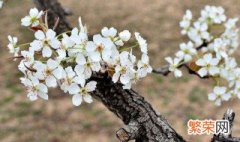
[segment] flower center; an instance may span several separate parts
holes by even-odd
[[[44,38],[43,44],[46,45],[44,46],[49,45],[49,40],[45,39]]]
[[[126,69],[127,68],[123,67],[122,68],[120,71],[121,74],[125,74],[126,73]]]
[[[104,46],[101,44],[99,45],[98,45],[96,49],[98,52],[102,52],[104,50]]]
[[[148,64],[144,64],[143,66],[144,68],[148,68]]]
[[[190,53],[189,52],[188,48],[187,50],[186,48],[183,52],[186,54]]]
[[[45,70],[45,72],[47,76],[52,75],[52,70],[48,68]]]
[[[91,67],[91,63],[89,62],[87,62],[86,65],[86,67]]]
[[[87,94],[87,90],[85,88],[81,88],[80,92],[81,92],[82,95]]]

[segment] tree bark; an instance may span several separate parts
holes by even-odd
[[[57,34],[61,33],[68,30],[71,30],[72,27],[70,25],[66,17],[69,13],[68,11],[64,10],[64,9],[61,5],[57,0],[33,0],[33,1],[38,9],[41,10],[46,11],[47,13],[48,23],[49,27],[53,29],[54,27],[56,28],[55,30]],[[59,23],[56,22],[60,21],[59,22]]]
[[[130,140],[136,140],[136,142],[186,142],[169,124],[165,118],[154,110],[150,103],[149,103],[141,96],[133,90],[126,90],[122,89],[122,85],[118,83],[113,83],[110,77],[106,74],[94,74],[90,80],[94,80],[97,81],[97,86],[96,91],[93,92],[92,95],[97,98],[111,111],[115,114],[123,121],[126,126],[124,128],[120,128],[116,133],[117,138],[122,142],[126,142]],[[54,26],[55,20],[58,16],[60,20],[57,30],[58,34],[72,28],[71,27],[66,18],[64,13],[66,13],[57,0],[33,0],[37,7],[41,10],[48,10],[48,21],[50,26]],[[236,140],[237,138],[232,139],[231,135],[227,137],[223,137],[222,135],[218,135],[213,137],[212,142],[232,142],[232,140]],[[158,70],[161,74],[167,75],[169,72],[167,66]],[[232,117],[226,117],[226,119],[231,118],[233,122],[234,116]],[[240,142],[238,139],[236,142]]]
[[[167,121],[162,115],[158,114],[146,100],[141,96],[133,90],[126,90],[122,89],[122,85],[118,83],[113,83],[110,77],[105,74],[96,75],[100,77],[94,77],[91,79],[97,81],[97,87],[96,91],[91,94],[95,96],[101,100],[104,105],[111,111],[117,115],[127,126],[126,128],[122,128],[117,131],[117,137],[122,141],[126,141],[134,139],[138,142],[184,142],[183,138],[169,125]]]

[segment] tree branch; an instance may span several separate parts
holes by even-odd
[[[170,71],[169,70],[169,65],[164,65],[164,66],[156,68],[157,69],[153,69],[153,73],[159,74],[165,76],[166,76],[170,73],[172,72]],[[189,74],[195,75],[202,79],[206,79],[210,77],[208,76],[201,77],[196,71],[195,71],[191,69],[187,63],[185,63],[177,67],[180,68],[184,67],[188,70]],[[195,50],[200,50],[204,47],[206,47],[209,43],[205,41],[199,46],[195,48],[197,49]]]
[[[64,8],[63,9],[60,3],[56,0],[33,0],[33,1],[38,9],[40,10],[47,11],[48,15],[48,24],[50,28],[53,28],[55,25],[55,23],[59,17],[59,22],[58,26],[55,31],[57,32],[57,34],[61,33],[67,30],[71,30],[72,28],[69,23],[66,17],[66,15],[69,15],[70,13],[69,9],[67,12]]]
[[[229,109],[224,113],[223,120],[227,120],[229,121],[230,129],[230,133],[226,135],[227,134],[223,134],[221,133],[217,135],[214,135],[211,141],[212,142],[240,142],[240,138],[238,137],[232,137],[232,132],[233,124],[235,116],[235,112],[234,114],[233,110]]]
[[[96,90],[91,94],[102,102],[107,108],[115,114],[123,121],[126,126],[125,128],[122,128],[117,131],[116,134],[119,140],[125,142],[136,139],[136,142],[186,142],[170,125],[164,117],[160,114],[158,114],[146,100],[136,92],[133,90],[126,90],[122,89],[122,85],[119,83],[113,83],[110,77],[106,74],[95,74],[89,79],[92,80],[97,81],[97,86]],[[71,28],[64,15],[64,10],[59,3],[55,0],[33,0],[39,9],[49,10],[50,11],[48,20],[51,25],[54,25],[54,18],[59,17],[60,19],[60,25],[58,28],[58,32],[62,32]],[[164,75],[169,73],[167,66],[154,71]],[[229,113],[225,115],[226,119],[233,121],[234,117],[233,113]],[[222,141],[223,136],[214,136],[213,140],[217,140]],[[229,136],[223,139],[225,140],[231,138],[231,140],[235,139]],[[230,140],[226,142],[232,142]]]

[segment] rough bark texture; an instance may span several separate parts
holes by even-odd
[[[48,22],[49,28],[53,28],[56,24],[55,24],[58,20],[59,17],[59,22],[57,26],[55,31],[58,33],[60,33],[64,31],[72,29],[66,17],[68,14],[69,16],[69,10],[65,10],[57,0],[33,0],[33,1],[39,10],[42,10],[47,12]]]
[[[136,140],[136,142],[185,142],[185,140],[172,128],[164,117],[156,112],[148,102],[141,96],[136,92],[132,90],[123,90],[121,84],[114,84],[111,79],[107,74],[96,74],[89,80],[93,80],[97,81],[97,87],[96,91],[91,94],[98,98],[106,107],[120,118],[124,123],[126,127],[120,129],[115,133],[120,141],[125,142],[132,140]],[[62,32],[71,29],[71,27],[67,21],[64,13],[66,13],[59,3],[55,0],[33,0],[39,9],[48,10],[49,12],[48,21],[49,19],[49,25],[53,26],[55,22],[54,18],[59,17],[60,21],[57,31]],[[213,137],[212,142],[240,142],[238,138],[233,138],[230,133],[227,137],[220,134]],[[230,120],[232,125],[234,118],[234,112],[229,113],[229,112],[224,114],[224,119]],[[165,75],[169,74],[168,67],[159,68],[156,72]]]
[[[183,138],[175,132],[175,131],[168,123],[166,119],[164,119],[162,115],[156,113],[156,112],[148,102],[141,96],[133,90],[123,90],[121,84],[116,84],[111,81],[111,78],[107,77],[107,75],[98,75],[99,77],[91,78],[99,83],[97,85],[97,90],[92,94],[99,98],[107,108],[117,115],[127,126],[126,128],[121,128],[117,133],[117,137],[122,141],[127,141],[135,138],[137,142],[184,142]]]

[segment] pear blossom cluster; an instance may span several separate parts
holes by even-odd
[[[97,82],[90,78],[98,73],[109,75],[114,83],[121,83],[124,89],[131,89],[132,84],[136,83],[140,79],[152,72],[152,68],[149,63],[148,50],[148,45],[145,39],[137,32],[132,35],[127,29],[119,32],[114,28],[104,27],[99,34],[94,34],[92,40],[88,40],[87,28],[82,23],[81,18],[79,18],[79,27],[76,27],[69,31],[57,35],[53,28],[50,28],[42,19],[48,19],[44,16],[47,16],[46,12],[37,10],[36,8],[31,8],[28,15],[21,20],[21,25],[30,29],[33,30],[34,40],[28,43],[18,44],[18,37],[8,36],[9,44],[8,43],[9,52],[13,54],[14,60],[19,60],[18,69],[23,73],[23,77],[20,78],[21,82],[27,89],[27,96],[32,102],[40,98],[48,101],[48,93],[49,89],[58,87],[66,93],[72,96],[72,101],[73,105],[77,106],[81,105],[83,101],[90,104],[93,100],[91,96],[97,86]],[[137,51],[138,49],[141,54],[138,58],[133,53],[133,51]],[[136,37],[134,44],[130,41],[132,37]]]
[[[165,58],[169,65],[169,71],[174,72],[175,77],[181,77],[182,73],[179,67],[184,64],[187,65],[201,77],[207,77],[212,78],[215,82],[215,86],[212,93],[209,94],[208,97],[210,101],[214,101],[217,106],[220,106],[222,101],[228,101],[232,97],[236,96],[240,99],[240,67],[238,67],[236,60],[232,54],[237,50],[239,43],[239,30],[236,25],[238,18],[227,18],[222,7],[210,6],[205,6],[205,8],[201,10],[200,16],[198,19],[194,19],[192,14],[190,10],[187,10],[182,20],[179,25],[182,29],[181,34],[186,36],[190,40],[185,43],[180,43],[180,50],[176,54],[174,58],[170,57]]]

